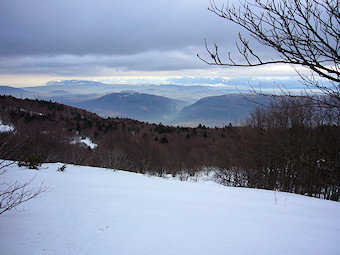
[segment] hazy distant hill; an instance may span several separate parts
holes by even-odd
[[[236,124],[250,116],[251,111],[259,107],[259,104],[264,105],[269,105],[271,98],[269,97],[258,95],[250,95],[231,94],[227,95],[219,96],[214,96],[203,98],[190,106],[184,107],[178,115],[174,122],[181,125],[195,126],[199,123],[210,126],[214,126],[216,125],[220,126],[228,124],[229,122]],[[253,101],[257,102],[258,104],[254,103]]]
[[[98,82],[75,80],[66,80],[68,81],[50,82],[45,86],[18,88],[6,86],[0,86],[0,94],[11,95],[20,98],[43,99],[78,107],[97,113],[104,117],[113,116],[126,117],[143,121],[184,126],[196,126],[200,123],[209,126],[223,126],[231,123],[236,124],[248,117],[251,111],[255,109],[258,105],[250,101],[253,100],[265,105],[269,103],[270,98],[262,96],[233,94],[227,93],[228,89],[224,87],[219,87],[195,85],[186,86],[166,84],[160,85],[106,84]]]
[[[0,95],[9,95],[14,96],[19,98],[23,96],[26,96],[27,94],[27,93],[24,89],[16,88],[8,86],[0,86]]]
[[[22,88],[25,90],[36,94],[43,98],[47,99],[50,97],[56,96],[63,97],[63,96],[68,97],[71,95],[85,95],[89,94],[104,95],[113,91],[114,86],[98,82],[91,81],[75,80],[66,80],[64,81],[55,81],[47,82],[46,85],[41,86],[29,87]]]
[[[234,87],[229,87],[194,85],[183,85],[163,84],[159,85],[153,84],[109,84],[98,82],[82,80],[64,80],[62,81],[55,81],[47,82],[45,86],[28,87],[22,88],[26,91],[33,95],[37,96],[42,99],[49,100],[49,99],[57,96],[60,100],[63,96],[68,100],[79,101],[82,97],[77,95],[93,95],[92,99],[111,93],[135,92],[160,96],[182,100],[193,103],[202,98],[208,96],[220,95],[238,92]],[[89,98],[84,99],[89,101]],[[69,103],[66,100],[65,103]]]
[[[200,86],[160,85],[159,86],[153,85],[145,86],[143,89],[151,93],[141,93],[131,88],[140,89],[144,86],[126,86],[124,92],[104,93],[114,88],[123,88],[122,85],[112,85],[95,82],[73,80],[75,81],[52,82],[45,86],[34,87],[16,88],[5,86],[0,86],[0,94],[14,96],[18,98],[29,98],[33,99],[37,98],[62,103],[94,112],[105,117],[124,117],[143,121],[184,126],[196,126],[200,123],[209,126],[223,126],[231,123],[236,124],[248,117],[251,111],[255,109],[258,105],[250,101],[253,100],[265,105],[269,103],[270,98],[262,96],[249,95],[245,96],[237,94],[217,95],[221,92],[217,88]],[[175,96],[171,98],[152,94],[152,92]],[[188,98],[188,102],[172,98],[178,98]],[[198,101],[193,99],[201,95]],[[214,96],[203,97],[214,93]]]
[[[176,117],[178,113],[187,103],[183,101],[148,94],[138,93],[112,93],[93,100],[90,100],[73,104],[75,106],[83,108],[90,111],[96,112],[96,113],[106,117],[110,116],[119,117],[126,117],[139,120],[159,123],[160,122],[168,123],[171,120]]]

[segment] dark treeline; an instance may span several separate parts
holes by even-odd
[[[340,149],[339,108],[321,108],[311,105],[307,99],[295,98],[282,98],[269,108],[257,109],[247,121],[240,127],[227,126],[223,128],[210,128],[200,125],[196,128],[187,128],[150,124],[128,119],[109,118],[105,119],[86,111],[55,103],[36,100],[24,100],[2,96],[0,100],[2,122],[15,125],[15,131],[11,133],[0,133],[0,158],[12,159],[25,161],[34,158],[44,162],[61,162],[97,166],[108,168],[125,170],[161,176],[165,174],[180,175],[192,175],[203,170],[214,171],[218,182],[225,185],[280,190],[338,201],[340,194]],[[70,144],[75,136],[88,137],[98,145],[94,150],[82,144]]]
[[[241,129],[236,129],[235,134],[236,138],[232,141],[233,147],[225,146],[219,150],[224,153],[224,160],[219,165],[220,170],[217,172],[221,180],[228,185],[243,186],[268,189],[274,189],[339,201],[340,169],[340,148],[339,109],[312,107],[310,99],[291,98],[287,97],[275,103],[269,108],[257,109],[246,123],[245,127]]]

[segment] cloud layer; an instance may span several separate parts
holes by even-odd
[[[240,28],[220,18],[208,11],[210,0],[173,0],[169,1],[147,0],[13,0],[0,2],[0,83],[6,82],[16,75],[38,75],[46,77],[85,77],[124,75],[193,75],[202,76],[206,75],[219,76],[260,76],[277,75],[290,76],[292,72],[291,68],[269,67],[253,69],[223,69],[209,66],[197,58],[196,54],[207,57],[207,53],[204,47],[204,38],[208,40],[209,46],[215,42],[219,45],[222,53],[230,51],[237,58],[235,43]],[[217,4],[237,2],[236,0],[216,0]],[[265,54],[270,53],[257,48]]]
[[[12,0],[0,2],[0,65],[2,73],[30,73],[81,74],[87,72],[105,72],[105,68],[114,68],[120,70],[143,70],[148,71],[188,69],[203,68],[203,64],[196,57],[197,53],[204,54],[204,38],[228,46],[233,45],[237,32],[237,28],[221,20],[206,9],[209,5],[209,0],[177,0],[167,1],[147,0],[143,1],[137,0],[43,0]]]
[[[210,19],[205,7],[209,2],[200,0],[192,1],[156,1],[152,0],[142,1],[82,0],[13,0],[0,2],[1,18],[0,25],[2,36],[0,53],[4,55],[33,54],[74,54],[78,55],[93,54],[116,55],[132,54],[152,50],[170,50],[189,45],[198,44],[204,34],[206,24]]]

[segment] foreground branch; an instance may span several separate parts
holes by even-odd
[[[26,182],[22,184],[18,182],[10,183],[6,182],[4,175],[5,171],[3,169],[13,163],[7,163],[4,161],[0,164],[0,168],[2,171],[0,175],[2,178],[0,182],[0,215],[7,211],[14,209],[19,205],[34,198],[47,191],[47,187],[42,184],[36,189],[30,187],[31,183],[33,182],[34,178],[33,178]]]

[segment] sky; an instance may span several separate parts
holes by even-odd
[[[204,47],[204,39],[211,45],[216,42],[227,55],[227,51],[236,52],[235,42],[240,28],[218,17],[209,11],[210,0],[171,0],[167,1],[151,0],[0,0],[0,85],[21,86],[28,86],[41,85],[51,80],[74,79],[83,79],[100,81],[114,77],[169,77],[196,76],[226,77],[247,76],[274,77],[289,77],[296,74],[290,66],[277,66],[254,68],[225,68],[210,66],[198,59],[197,54],[207,59],[207,53]],[[268,50],[257,48],[263,55],[267,54]],[[221,5],[224,1],[218,0],[216,5]],[[225,1],[231,4],[233,0]]]

